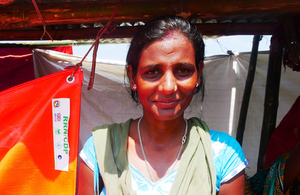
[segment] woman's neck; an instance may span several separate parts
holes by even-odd
[[[182,116],[170,121],[162,121],[156,120],[151,117],[148,117],[144,115],[140,123],[140,132],[143,138],[146,147],[152,146],[158,149],[164,149],[170,147],[170,143],[176,145],[181,144],[181,139],[185,132],[186,124],[184,119],[183,116]]]

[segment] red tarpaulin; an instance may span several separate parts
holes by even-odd
[[[72,73],[74,69],[63,71],[30,81],[4,91],[0,92],[0,119],[1,123],[0,140],[0,191],[2,195],[19,194],[61,194],[65,195],[70,194],[74,195],[76,188],[77,156],[78,150],[79,123],[80,117],[80,97],[83,78],[81,70],[77,70],[74,76],[75,80],[71,83],[66,80]],[[61,106],[69,104],[69,111]],[[62,161],[67,161],[67,165],[60,165]],[[61,128],[55,125],[62,124]],[[63,136],[61,140],[58,136]],[[63,112],[67,113],[66,117]]]

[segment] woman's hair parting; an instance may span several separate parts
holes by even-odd
[[[164,16],[162,17],[156,18],[150,21],[144,26],[139,30],[133,38],[128,52],[126,62],[127,62],[126,69],[127,70],[128,65],[132,65],[133,78],[136,75],[141,54],[144,48],[145,48],[154,42],[162,39],[167,36],[174,31],[180,32],[188,38],[192,44],[194,48],[195,54],[195,60],[197,69],[199,72],[199,63],[204,60],[204,43],[201,35],[194,26],[190,24],[187,20],[181,17],[175,16]],[[199,91],[201,95],[201,101],[203,101],[205,88],[203,74],[201,74],[201,84],[196,88],[195,93],[196,95]],[[128,91],[130,92],[132,97],[134,101],[138,103],[139,101],[137,92],[132,90],[128,86]],[[127,75],[127,76],[129,80],[129,75]]]

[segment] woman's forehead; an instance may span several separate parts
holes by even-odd
[[[157,41],[154,42],[142,51],[139,63],[139,67],[142,63],[143,65],[148,64],[175,64],[184,63],[195,64],[195,56],[194,49],[190,41],[183,35],[178,34],[174,34],[174,35],[164,39]]]
[[[143,48],[141,52],[141,56],[142,56],[144,51],[147,50],[149,50],[149,47],[152,48],[156,46],[156,45],[160,45],[161,46],[155,49],[160,50],[162,45],[164,45],[164,49],[169,49],[171,50],[175,48],[180,48],[180,47],[188,45],[190,48],[191,46],[193,51],[194,50],[192,42],[183,34],[180,32],[174,30],[172,31],[171,31],[162,38],[152,42]]]

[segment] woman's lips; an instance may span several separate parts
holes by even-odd
[[[156,100],[155,99],[154,104],[161,108],[172,108],[176,106],[178,104],[179,100],[175,99],[168,99],[164,100]]]

